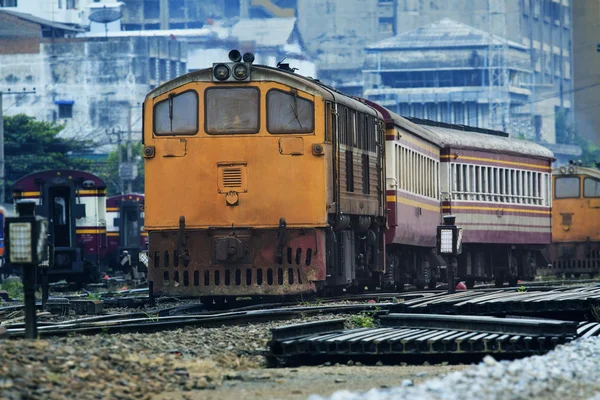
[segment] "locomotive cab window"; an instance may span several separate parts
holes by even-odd
[[[154,106],[154,133],[157,135],[195,135],[198,131],[198,96],[196,92],[191,90],[182,93],[170,96],[166,99],[159,102]]]
[[[205,101],[206,113],[205,127],[206,133],[213,135],[240,134],[256,134],[259,130],[259,92],[258,88],[250,87],[221,87],[217,88],[208,88],[205,92]]]
[[[584,197],[591,198],[589,197],[593,198],[600,197],[600,181],[599,179],[589,178],[585,178],[584,181]]]
[[[576,198],[580,197],[580,179],[577,177],[557,177],[555,180],[555,198],[559,199],[564,198]]]
[[[272,89],[267,94],[267,129],[271,134],[306,133],[310,133],[314,131],[314,103],[311,101],[298,96],[296,93],[288,93],[278,90]]]

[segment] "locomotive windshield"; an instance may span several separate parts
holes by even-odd
[[[314,102],[299,97],[296,93],[287,93],[277,90],[270,90],[267,95],[267,128],[270,133],[278,134],[291,133],[308,133],[314,131]]]
[[[182,93],[172,96],[158,103],[154,106],[154,132],[159,135],[184,134],[196,134],[198,130],[198,94],[194,91],[187,91]]]
[[[564,198],[578,198],[580,195],[580,181],[578,177],[557,177],[555,180],[555,198],[559,199]]]
[[[600,197],[600,180],[592,178],[585,178],[584,181],[584,197]]]
[[[210,88],[205,91],[205,102],[206,112],[205,129],[207,134],[253,134],[259,132],[259,89],[251,87],[230,87],[228,88]]]

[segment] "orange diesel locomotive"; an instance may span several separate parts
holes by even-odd
[[[547,275],[574,275],[587,274],[594,276],[600,272],[600,170],[570,164],[553,170],[554,195],[552,215],[553,219],[552,244],[548,248],[548,252],[551,262],[550,268],[539,271]]]
[[[243,62],[236,51],[231,52],[232,63],[221,63],[177,78],[149,92],[144,103],[144,142],[146,202],[145,227],[149,234],[149,280],[153,282],[154,293],[212,296],[277,295],[315,291],[321,285],[341,286],[357,282],[364,285],[379,282],[384,264],[385,209],[382,117],[375,109],[314,81],[281,69],[252,65],[253,55],[246,53]],[[334,140],[333,131],[341,133]]]

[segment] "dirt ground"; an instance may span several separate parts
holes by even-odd
[[[199,399],[214,400],[235,399],[239,400],[254,399],[274,400],[279,399],[293,400],[306,399],[312,394],[327,396],[338,390],[367,391],[373,388],[379,388],[403,385],[402,381],[409,380],[414,384],[418,384],[426,380],[464,369],[467,365],[400,366],[360,366],[335,365],[327,366],[263,369],[253,369],[229,377],[214,389],[171,392],[153,396],[152,400],[176,400]]]

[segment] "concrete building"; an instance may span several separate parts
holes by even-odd
[[[405,32],[447,17],[473,27],[490,32],[526,46],[529,52],[529,68],[534,72],[531,85],[532,97],[530,105],[534,128],[540,130],[542,138],[551,143],[564,143],[568,141],[564,131],[556,131],[556,122],[563,108],[569,121],[573,121],[573,87],[572,65],[573,55],[571,6],[579,0],[402,0],[397,0],[398,8],[396,25],[399,32]]]
[[[109,144],[109,131],[126,132],[131,128],[134,132],[141,130],[141,113],[140,104],[149,90],[162,82],[187,72],[186,60],[187,52],[186,44],[175,39],[155,37],[95,38],[73,37],[81,31],[71,27],[43,20],[24,14],[0,11],[0,91],[35,90],[35,94],[13,96],[10,103],[5,103],[5,115],[25,114],[47,121],[54,121],[65,124],[64,136],[95,140],[99,144]]]
[[[0,10],[4,10],[24,13],[32,15],[36,17],[50,21],[70,25],[81,26],[85,25],[84,14],[85,7],[90,3],[94,3],[94,0],[0,0]]]
[[[295,18],[257,18],[253,19],[238,19],[231,23],[223,21],[208,24],[201,28],[193,29],[149,30],[132,31],[84,33],[84,37],[94,37],[98,38],[106,36],[110,38],[141,37],[161,37],[166,39],[173,38],[186,43],[187,52],[187,70],[195,70],[211,67],[215,61],[228,61],[228,52],[234,48],[243,52],[252,52],[255,56],[254,64],[261,64],[275,67],[277,63],[285,58],[285,63],[289,63],[291,68],[296,68],[298,73],[305,76],[317,77],[317,70],[315,62],[308,56],[297,28]]]
[[[534,134],[529,125],[530,117],[528,105],[531,95],[530,85],[532,72],[529,68],[529,56],[526,46],[498,37],[447,18],[409,32],[400,34],[367,47],[364,68],[364,97],[387,107],[402,115],[456,124],[461,124],[494,129],[500,128],[517,135],[533,138]],[[493,126],[490,116],[490,98],[499,102],[501,108],[508,111],[506,125],[501,127]],[[496,47],[507,47],[501,58],[495,59],[493,65],[488,65],[488,53],[491,44]],[[501,66],[506,66],[508,82],[494,81],[494,76],[498,76]]]
[[[600,54],[598,46],[600,42],[600,2],[596,0],[575,0],[573,4],[573,46],[574,88],[575,119],[574,132],[600,146]]]
[[[213,0],[209,1],[187,0],[122,0],[125,4],[123,23],[124,29],[133,31],[142,30],[195,29],[200,28],[209,21],[213,20],[239,18],[243,19],[252,18],[294,18],[296,13],[297,0]]]
[[[310,54],[315,57],[319,70],[319,79],[333,86],[346,93],[361,96],[363,87],[362,76],[362,68],[364,61],[364,48],[377,41],[392,36],[396,33],[394,2],[374,0],[304,0],[298,2],[297,14],[299,31],[305,43]]]

